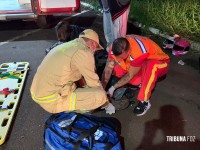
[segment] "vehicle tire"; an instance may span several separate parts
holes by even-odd
[[[44,28],[49,28],[50,26],[50,20],[51,16],[43,15],[39,16],[37,18],[37,25],[41,28],[46,29]]]

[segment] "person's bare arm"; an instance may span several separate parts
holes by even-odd
[[[115,64],[115,61],[112,59],[108,58],[107,61],[105,68],[103,72],[101,82],[104,89],[105,89],[109,81]]]
[[[130,66],[130,67],[127,74],[124,75],[114,86],[115,90],[116,89],[128,83],[129,83],[130,80],[138,73],[141,68],[142,67],[134,67]]]

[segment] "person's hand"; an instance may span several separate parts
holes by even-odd
[[[112,97],[115,90],[115,88],[116,87],[112,86],[108,89],[107,94],[111,97]]]
[[[103,108],[106,110],[106,114],[109,114],[110,115],[115,113],[115,107],[111,104],[113,103],[109,103],[108,105]]]

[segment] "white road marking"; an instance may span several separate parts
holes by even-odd
[[[36,32],[40,31],[42,29],[38,29],[31,31],[23,34],[15,37],[3,42],[0,42],[0,46],[5,45],[3,44],[8,44],[8,43],[16,40],[27,36]],[[67,18],[66,18],[62,20],[67,20],[79,15],[80,15],[89,11],[90,10],[85,10],[81,12],[73,15]]]
[[[14,41],[23,37],[25,37],[33,33],[40,31],[42,29],[37,29],[32,31],[31,31],[23,34],[19,36],[17,36],[6,41],[2,42],[0,42],[0,46],[1,46],[10,42]]]

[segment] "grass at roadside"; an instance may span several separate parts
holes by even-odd
[[[199,41],[200,35],[200,1],[198,0],[162,0],[164,1],[156,0],[132,0],[130,16],[129,15],[130,19],[134,19],[143,24],[147,26],[151,26],[159,29],[162,31],[168,32],[170,34],[178,34],[184,37],[186,37],[192,40]]]
[[[134,20],[140,23],[141,23],[147,27],[151,26],[159,29],[164,32],[166,32],[172,35],[174,34],[178,34],[191,40],[197,41],[200,42],[200,1],[198,0],[161,0],[132,0],[131,3],[131,8],[129,16],[130,20]],[[82,2],[86,2],[93,6],[97,11],[101,7],[98,0],[82,0]]]
[[[95,10],[97,10],[101,9],[101,7],[99,1],[100,0],[81,0],[81,2],[84,2],[90,4],[91,6],[95,8]]]

